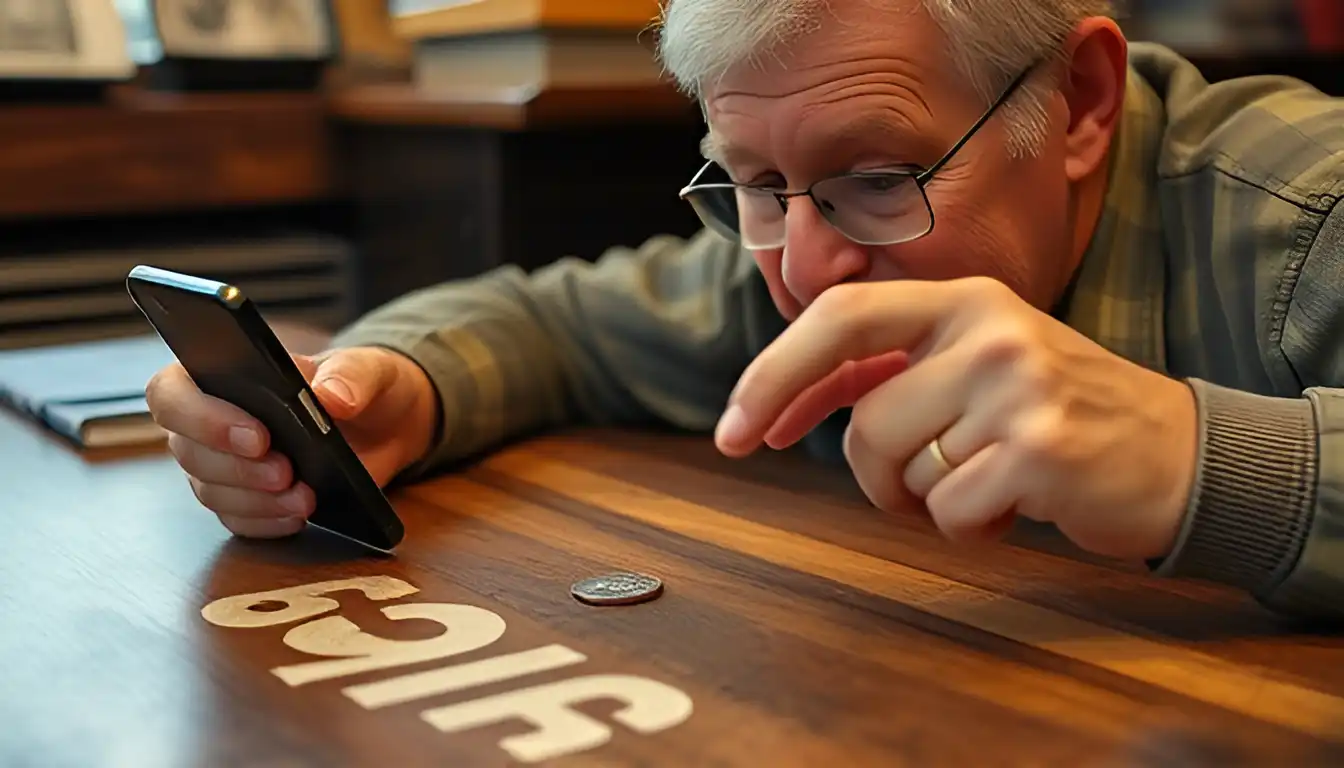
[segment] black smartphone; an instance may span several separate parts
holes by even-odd
[[[266,426],[273,447],[291,461],[296,477],[314,490],[317,505],[308,523],[387,554],[404,538],[404,526],[385,496],[322,407],[303,376],[254,304],[236,286],[143,265],[134,267],[127,277],[127,289],[133,300],[202,391],[241,408]]]

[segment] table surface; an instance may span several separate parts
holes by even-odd
[[[3,544],[0,560],[0,764],[56,766],[558,765],[1119,765],[1344,764],[1344,638],[1286,624],[1232,593],[1203,585],[1155,581],[1133,569],[1081,558],[1049,535],[1023,530],[1007,545],[952,546],[917,516],[887,516],[868,506],[841,469],[819,467],[792,453],[734,462],[715,456],[707,438],[585,430],[520,442],[458,472],[392,494],[409,534],[395,557],[374,556],[318,530],[273,543],[232,539],[196,501],[177,466],[161,453],[85,458],[8,412],[0,412]],[[615,569],[633,569],[665,580],[662,598],[632,607],[592,607],[570,598],[571,581]]]

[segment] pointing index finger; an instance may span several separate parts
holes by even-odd
[[[958,287],[950,282],[892,282],[837,285],[824,293],[747,367],[731,397],[714,436],[719,449],[728,455],[741,456],[754,452],[774,424],[797,397],[848,361],[857,361],[900,350],[913,350],[931,339],[958,304],[953,300]]]

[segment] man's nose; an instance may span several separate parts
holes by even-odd
[[[868,256],[864,248],[845,237],[828,223],[810,199],[799,197],[790,200],[786,217],[786,241],[781,262],[781,279],[787,289],[800,304],[807,306],[828,288],[862,274],[867,268]]]

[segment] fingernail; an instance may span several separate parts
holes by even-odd
[[[732,405],[721,418],[716,428],[715,437],[717,443],[735,446],[745,440],[749,426],[745,414],[740,406]]]
[[[279,496],[279,503],[285,509],[298,515],[304,515],[308,512],[306,499],[299,493],[296,487],[289,490]]]
[[[255,455],[261,451],[262,445],[261,437],[253,428],[237,426],[230,429],[229,439],[236,452],[246,455]]]
[[[320,382],[319,386],[329,392],[345,405],[353,407],[355,404],[355,398],[350,386],[338,378],[330,378]]]
[[[282,479],[282,468],[273,463],[265,463],[259,466],[258,471],[261,481],[268,485],[272,485],[280,483]]]

